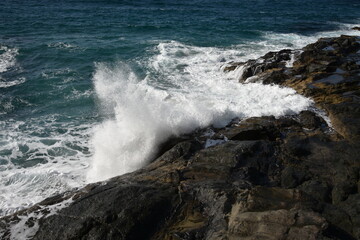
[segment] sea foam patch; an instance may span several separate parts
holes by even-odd
[[[11,69],[17,64],[16,57],[19,53],[17,52],[20,51],[16,48],[12,48],[5,46],[0,45],[0,88],[6,88],[21,84],[25,82],[26,81],[25,77],[19,77],[15,79],[10,80],[3,77],[1,75],[7,72]]]
[[[16,217],[6,219],[2,219],[1,222],[2,226],[6,226],[7,231],[0,231],[0,238],[3,239],[17,240],[18,239],[33,239],[33,238],[39,229],[39,221],[42,219],[47,218],[58,213],[62,209],[70,205],[73,201],[71,194],[70,196],[66,196],[59,202],[53,204],[47,205],[43,205],[37,204],[36,208],[26,211],[17,214]]]
[[[0,73],[6,72],[9,68],[13,67],[16,63],[16,57],[18,54],[18,49],[16,48],[8,48],[10,47],[0,45]]]
[[[27,80],[23,77],[20,78],[12,81],[4,81],[4,80],[0,78],[0,88],[6,88],[21,84],[25,82]]]
[[[60,193],[85,184],[85,174],[89,159],[92,151],[89,147],[88,139],[92,128],[92,124],[86,124],[74,126],[71,123],[58,121],[57,116],[43,118],[41,122],[37,119],[28,119],[27,122],[12,120],[0,122],[0,129],[4,129],[0,132],[0,151],[2,154],[0,160],[0,187],[1,191],[0,198],[0,216],[8,215],[24,208],[29,207],[49,196]]]

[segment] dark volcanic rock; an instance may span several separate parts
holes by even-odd
[[[260,58],[256,60],[249,60],[246,62],[232,63],[224,68],[224,71],[230,71],[235,70],[240,67],[242,68],[242,73],[239,79],[240,82],[269,81],[268,79],[272,79],[273,83],[281,83],[286,78],[287,74],[287,68],[293,58],[299,54],[299,51],[285,49],[278,52],[270,52]],[[250,79],[251,77],[257,77],[251,80]]]
[[[0,239],[9,239],[16,226],[25,226],[25,230],[34,230],[30,236],[34,239],[226,239],[360,239],[360,178],[359,139],[360,135],[359,76],[360,46],[358,37],[342,36],[338,38],[321,39],[299,51],[286,50],[269,53],[257,60],[251,60],[245,63],[234,63],[223,70],[231,71],[241,67],[244,71],[240,81],[245,82],[247,78],[267,84],[279,84],[293,88],[300,93],[313,99],[317,108],[325,112],[330,119],[333,128],[315,111],[304,111],[297,115],[278,118],[272,116],[235,120],[223,129],[211,128],[211,138],[201,130],[187,136],[172,139],[162,145],[159,157],[143,168],[131,173],[47,199],[41,203],[0,220]],[[216,146],[206,147],[209,139],[218,141]],[[293,66],[288,63],[295,59]]]
[[[90,191],[77,199],[68,207],[60,211],[58,215],[53,215],[38,222],[41,226],[33,239],[136,239],[146,239],[152,236],[167,217],[171,215],[179,201],[176,188],[164,185],[140,183],[124,183],[120,180],[114,180],[105,185],[94,186]]]

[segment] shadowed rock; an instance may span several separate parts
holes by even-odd
[[[289,50],[269,53],[257,60],[251,60],[245,63],[233,63],[223,70],[230,71],[243,66],[244,71],[240,81],[245,82],[249,77],[267,84],[279,84],[293,88],[298,92],[313,99],[315,103],[314,110],[304,111],[297,115],[276,118],[271,116],[250,118],[245,120],[238,119],[221,129],[211,128],[213,135],[204,134],[210,129],[202,129],[188,135],[172,139],[162,145],[159,152],[160,156],[140,170],[50,198],[30,208],[2,218],[0,222],[0,239],[9,239],[16,226],[25,226],[26,230],[33,229],[32,239],[213,239],[360,239],[360,177],[359,140],[360,134],[359,77],[360,69],[358,65],[360,45],[358,37],[342,36],[337,38],[322,39],[304,48],[302,52]],[[318,108],[324,111],[331,120],[332,127],[320,116]],[[205,144],[210,140],[217,140],[217,145]],[[292,66],[290,60],[295,60]]]

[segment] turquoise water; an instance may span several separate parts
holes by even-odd
[[[360,23],[360,2],[355,0],[335,1],[258,0],[248,1],[135,1],[21,1],[7,0],[0,3],[0,216],[22,208],[53,194],[139,168],[156,152],[156,146],[171,135],[183,133],[212,124],[222,125],[235,116],[245,117],[269,114],[280,115],[299,111],[311,103],[297,96],[291,99],[285,97],[290,91],[254,85],[241,87],[233,84],[236,76],[222,73],[221,68],[229,61],[241,61],[260,56],[268,51],[286,48],[300,48],[320,37],[344,34],[359,34],[350,28]],[[277,104],[274,108],[270,103]]]

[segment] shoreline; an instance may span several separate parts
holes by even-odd
[[[235,63],[226,71],[232,71],[242,67],[242,72],[239,81],[246,82],[250,77],[252,82],[260,82],[290,87],[302,95],[314,99],[316,107],[327,112],[335,131],[330,131],[325,121],[311,111],[304,111],[297,115],[275,118],[271,116],[250,118],[239,122],[234,121],[224,128],[214,129],[209,138],[200,132],[189,138],[165,144],[161,156],[139,170],[101,182],[90,184],[83,188],[46,199],[40,203],[11,215],[0,218],[0,236],[4,239],[9,239],[15,226],[34,239],[69,239],[73,238],[112,239],[259,239],[360,239],[360,220],[358,203],[360,199],[360,160],[357,152],[360,145],[360,78],[360,36],[342,36],[335,38],[321,39],[305,47],[291,67],[286,67],[286,61],[291,60],[292,51],[271,52],[262,57],[262,61],[251,60],[241,63]],[[205,149],[207,138],[213,141]],[[26,225],[27,229],[21,229],[21,224]]]

